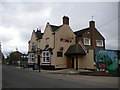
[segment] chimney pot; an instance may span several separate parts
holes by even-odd
[[[35,30],[32,31],[35,32]]]
[[[49,22],[46,23],[49,25]]]

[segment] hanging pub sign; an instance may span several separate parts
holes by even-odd
[[[60,41],[63,42],[71,43],[72,41],[67,39],[61,38],[60,37]]]

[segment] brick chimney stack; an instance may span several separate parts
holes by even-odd
[[[90,21],[89,24],[90,29],[91,28],[95,28],[95,21]]]
[[[63,24],[65,24],[69,25],[69,17],[65,16],[63,18]]]

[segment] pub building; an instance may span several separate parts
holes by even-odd
[[[46,69],[60,69],[69,68],[73,68],[77,70],[82,68],[85,69],[96,69],[95,65],[94,56],[94,50],[97,49],[104,50],[105,48],[105,40],[104,38],[96,28],[95,25],[95,21],[89,21],[89,25],[88,28],[85,28],[81,30],[78,30],[74,32],[73,31],[70,26],[69,23],[69,17],[67,16],[65,16],[61,19],[63,19],[63,22],[61,26],[52,25],[48,22],[46,25],[44,32],[45,33],[41,33],[41,30],[37,29],[37,31],[33,30],[31,38],[29,42],[29,53],[28,64],[32,64],[31,65],[34,63],[41,65],[41,68]]]

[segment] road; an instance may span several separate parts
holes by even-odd
[[[75,75],[58,74],[52,74],[40,72],[38,72],[30,70],[22,69],[14,67],[16,66],[3,65],[2,68],[2,88],[118,88],[118,78],[116,77],[106,77],[100,76],[102,77],[96,76],[91,76]]]

